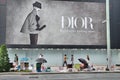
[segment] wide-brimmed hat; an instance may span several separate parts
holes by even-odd
[[[37,2],[33,3],[33,7],[37,7],[41,9],[41,3],[36,1]]]

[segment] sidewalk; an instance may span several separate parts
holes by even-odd
[[[0,75],[39,75],[52,74],[89,74],[102,73],[120,73],[120,71],[81,71],[79,72],[0,72]]]

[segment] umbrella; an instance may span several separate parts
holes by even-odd
[[[86,60],[82,58],[77,59],[82,63],[84,64],[85,68],[88,67],[88,64]]]
[[[26,57],[22,58],[21,57],[21,61],[28,61],[28,58]]]
[[[47,60],[43,58],[40,58],[36,59],[37,63],[47,63]]]

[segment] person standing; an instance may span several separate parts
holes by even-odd
[[[90,61],[89,55],[87,55],[87,60]]]
[[[74,64],[74,57],[72,53],[71,58],[71,63],[73,67]]]
[[[18,65],[18,58],[17,54],[15,54],[14,61],[15,65],[13,66],[17,67]]]
[[[67,67],[67,55],[65,53],[64,57],[63,68],[65,63]]]
[[[33,3],[33,11],[32,9],[31,13],[29,13],[25,20],[20,32],[29,34],[30,36],[30,44],[33,45],[37,45],[38,37],[38,33],[46,27],[46,25],[41,25],[40,22],[41,24],[41,19],[39,15],[40,9],[42,8],[41,3],[36,1],[37,2]]]
[[[90,66],[90,58],[88,54],[86,57],[88,65]]]
[[[36,63],[36,68],[37,72],[41,72],[41,68],[42,62],[39,60],[44,57],[42,56],[44,55],[40,54],[38,60],[37,65]],[[40,61],[40,62],[39,63],[39,61]]]
[[[41,66],[43,63],[47,63],[47,62],[46,58],[45,60],[42,54],[39,54],[41,55],[37,58],[36,62],[37,60],[36,68],[37,72],[41,72]]]
[[[90,58],[88,54],[86,57],[87,58],[88,68],[87,66],[88,70],[93,70],[94,69],[92,64],[90,62]]]

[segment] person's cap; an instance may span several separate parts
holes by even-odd
[[[41,3],[36,1],[37,2],[33,3],[33,7],[36,7],[41,9]]]

